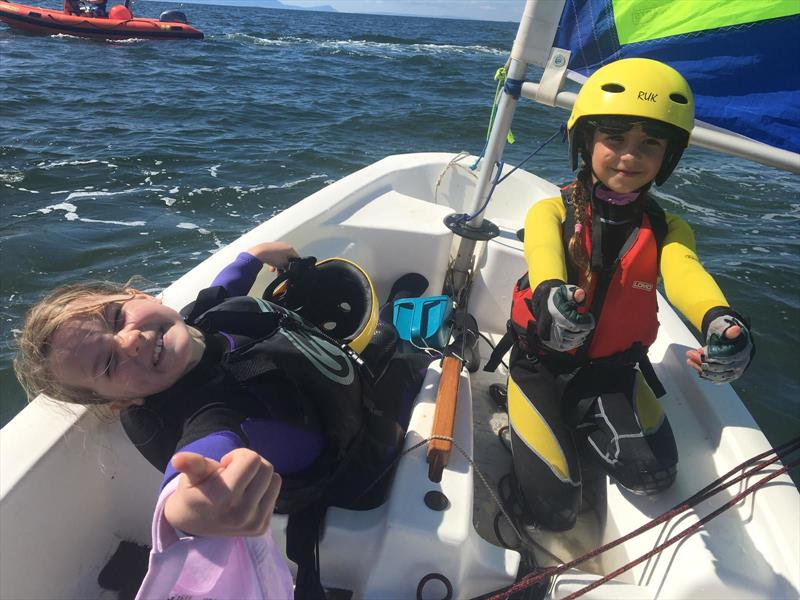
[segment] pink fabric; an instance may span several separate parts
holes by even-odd
[[[596,185],[594,192],[597,198],[615,205],[626,205],[635,201],[639,196],[641,192],[637,191],[626,193],[615,192],[600,185]]]
[[[230,600],[291,600],[293,596],[293,582],[288,567],[269,530],[263,536],[218,538],[180,537],[164,516],[165,501],[178,485],[178,478],[174,478],[163,490],[156,506],[152,527],[152,547],[147,574],[137,595],[137,600],[164,600],[168,598]]]

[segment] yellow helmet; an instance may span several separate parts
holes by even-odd
[[[590,138],[586,133],[592,117],[630,117],[631,121],[654,122],[666,126],[668,145],[661,168],[655,179],[657,185],[663,183],[670,175],[688,144],[690,134],[694,124],[694,100],[690,86],[680,73],[666,64],[646,58],[631,58],[619,60],[602,67],[589,77],[580,90],[567,123],[572,169],[576,169],[579,152],[588,163]]]

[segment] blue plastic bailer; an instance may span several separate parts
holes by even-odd
[[[447,296],[438,296],[398,299],[393,302],[393,321],[399,336],[407,350],[412,349],[407,347],[443,349],[449,338],[449,322],[452,314],[453,308],[451,299]]]

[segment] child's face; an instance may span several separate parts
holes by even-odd
[[[605,132],[600,129],[595,130],[591,156],[592,168],[596,177],[600,179],[607,187],[616,192],[625,193],[636,191],[652,181],[661,167],[667,144],[666,140],[648,135],[639,124],[624,132]]]
[[[178,313],[151,296],[138,293],[132,298],[125,296],[108,296],[102,315],[80,315],[67,320],[56,330],[51,343],[51,357],[54,374],[63,384],[91,390],[121,407],[140,402],[144,397],[167,389],[177,382],[193,365],[193,351],[197,343],[193,340],[188,328]],[[89,302],[98,302],[96,297]]]

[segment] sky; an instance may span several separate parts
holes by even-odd
[[[419,16],[518,22],[525,6],[525,0],[281,0],[283,4],[305,7],[327,5],[343,13],[352,12],[378,14],[391,14]]]

